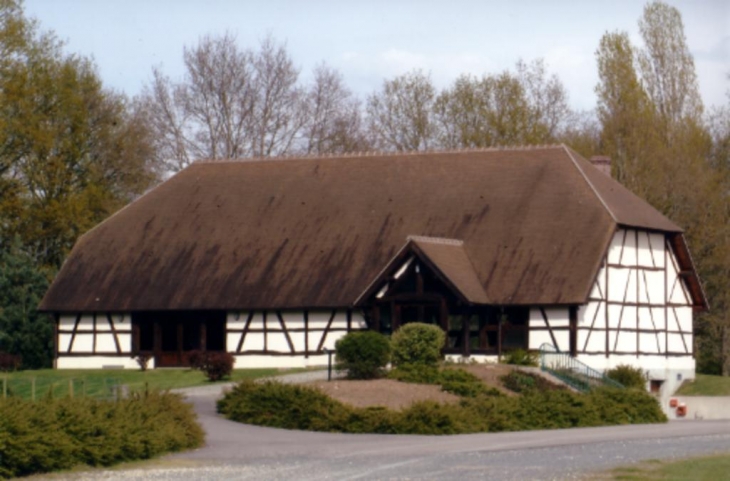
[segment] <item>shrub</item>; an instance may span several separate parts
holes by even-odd
[[[441,328],[435,325],[420,323],[408,323],[399,328],[392,336],[393,360],[393,366],[412,365],[418,365],[437,366],[441,358],[441,351],[445,342],[445,334]]]
[[[436,367],[416,364],[412,365],[407,364],[390,371],[388,377],[397,381],[404,382],[426,384],[435,384],[440,385],[443,391],[464,397],[474,397],[480,395],[502,395],[499,391],[493,388],[489,388],[477,377],[465,370],[456,368],[449,368],[440,370]]]
[[[612,369],[609,369],[606,373],[607,377],[623,385],[624,387],[629,388],[646,389],[646,384],[647,378],[645,373],[640,368],[627,365],[620,365]]]
[[[202,364],[200,368],[205,374],[209,381],[217,381],[229,376],[232,372],[235,361],[235,359],[233,355],[227,352],[215,351],[206,351],[203,356]]]
[[[514,370],[509,373],[500,377],[504,387],[514,392],[524,394],[529,393],[550,391],[557,390],[566,390],[564,386],[558,385],[553,383],[539,375],[530,373]]]
[[[201,446],[205,437],[191,406],[183,402],[179,395],[153,392],[146,396],[134,393],[130,397],[116,401],[103,401],[86,398],[45,399],[33,402],[15,398],[0,401],[0,478],[26,475],[72,468],[77,465],[106,466],[125,461],[150,458],[163,453]]]
[[[134,358],[140,368],[141,371],[147,371],[149,363],[149,362],[152,358],[152,356],[148,353],[140,353]]]
[[[22,357],[19,355],[11,354],[6,352],[0,351],[0,371],[14,371],[19,369],[22,363]]]
[[[381,377],[390,359],[391,349],[390,341],[383,335],[374,331],[355,331],[349,333],[336,342],[336,369],[341,370],[346,370],[348,379],[369,379]]]
[[[244,380],[227,393],[217,403],[217,410],[232,420],[252,424],[289,429],[321,431],[334,431],[341,430],[340,421],[347,417],[347,410],[344,405],[334,400],[315,388],[301,385],[292,385],[271,381],[255,383],[251,380]]]
[[[480,395],[495,396],[503,395],[495,388],[489,388],[477,377],[464,369],[451,369],[444,369],[440,372],[439,383],[444,391],[463,397],[476,397]]]
[[[220,380],[231,375],[235,361],[234,356],[230,353],[219,351],[205,351],[195,350],[188,354],[188,360],[192,369],[196,369],[202,371],[211,382]]]
[[[564,428],[634,423],[655,423],[667,421],[657,401],[647,393],[636,390],[601,388],[584,395],[564,390],[536,392],[528,396],[513,397],[495,396],[480,396],[465,398],[458,404],[440,404],[430,401],[415,403],[402,411],[394,411],[383,408],[357,408],[340,403],[312,387],[282,384],[272,381],[260,383],[244,380],[218,402],[218,411],[231,420],[252,424],[283,428],[354,433],[425,434],[447,434]]]
[[[438,367],[419,364],[405,364],[393,369],[388,373],[388,377],[401,382],[425,384],[439,384],[440,380],[440,372]]]
[[[506,352],[501,362],[505,364],[538,367],[538,354],[534,352],[530,352],[523,349],[516,349]]]

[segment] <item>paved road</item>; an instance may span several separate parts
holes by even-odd
[[[414,436],[358,435],[300,432],[245,425],[228,421],[217,416],[214,410],[215,390],[187,390],[208,436],[205,448],[166,457],[165,466],[121,471],[98,471],[84,475],[76,474],[75,479],[121,479],[186,480],[200,479],[273,480],[544,480],[582,479],[590,472],[650,459],[667,459],[730,451],[730,421],[677,421],[662,425],[639,425],[614,427],[449,436]]]

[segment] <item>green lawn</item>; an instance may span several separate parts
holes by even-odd
[[[676,393],[678,395],[711,396],[730,396],[730,377],[725,377],[713,375],[709,375],[697,374],[696,380],[684,383]]]
[[[730,472],[730,454],[723,454],[714,456],[688,459],[677,461],[650,461],[636,465],[617,468],[602,476],[591,478],[597,480],[634,481],[654,480],[659,481],[717,481],[727,479]]]
[[[0,398],[3,394],[3,380],[7,380],[8,393],[30,399],[33,391],[33,381],[35,381],[35,398],[46,395],[52,390],[54,398],[68,395],[71,387],[75,396],[86,395],[96,397],[107,397],[113,395],[115,385],[122,384],[129,386],[130,390],[157,389],[169,389],[209,384],[202,372],[189,369],[160,369],[144,371],[136,370],[60,370],[46,369],[42,370],[31,370],[8,373],[0,373]],[[256,378],[281,374],[282,370],[272,368],[270,369],[246,369],[234,370],[230,378],[222,382],[239,381],[248,378]],[[285,372],[296,372],[294,369]]]

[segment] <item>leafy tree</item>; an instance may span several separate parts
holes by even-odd
[[[34,258],[24,251],[18,238],[11,242],[0,244],[0,351],[21,355],[23,368],[37,368],[50,367],[53,359],[53,328],[46,316],[38,313],[36,309],[48,286],[47,278],[36,268]]]
[[[438,127],[439,144],[446,148],[478,148],[502,145],[522,145],[554,142],[572,114],[567,104],[567,94],[557,76],[547,77],[544,61],[539,60],[529,64],[518,62],[516,72],[505,71],[496,75],[486,75],[481,78],[465,75],[458,78],[451,87],[440,93],[435,103],[435,116]]]
[[[49,365],[52,325],[36,314],[35,309],[50,278],[57,270],[78,236],[144,191],[155,179],[151,141],[144,118],[119,94],[104,89],[92,62],[82,57],[65,54],[54,34],[40,31],[37,22],[25,17],[21,2],[16,0],[0,0],[0,175],[0,334],[5,348],[22,355],[26,366]]]
[[[730,256],[728,249],[730,234],[730,191],[723,160],[723,127],[721,114],[715,117],[710,128],[704,123],[693,60],[686,43],[680,14],[678,10],[661,2],[652,2],[646,6],[639,22],[644,48],[632,46],[626,33],[607,33],[601,40],[597,53],[600,83],[597,87],[598,99],[598,117],[601,125],[600,152],[612,156],[614,174],[617,179],[686,229],[686,237],[713,310],[697,317],[695,341],[699,368],[705,370],[724,365],[726,375],[730,370],[730,344],[726,333],[730,327],[730,300],[728,296],[728,280],[730,276]]]
[[[148,134],[141,119],[129,110],[125,98],[103,88],[92,63],[86,59],[63,54],[61,45],[51,34],[39,32],[35,22],[24,19],[19,2],[7,1],[1,5],[0,49],[6,53],[0,74],[0,183],[3,195],[0,201],[0,237],[7,239],[19,235],[24,247],[39,265],[52,270],[58,268],[78,236],[147,188],[155,178],[149,162],[151,151]]]
[[[694,61],[687,44],[681,14],[677,9],[658,0],[646,5],[642,17],[639,21],[639,28],[645,47],[639,55],[639,68],[648,94],[662,120],[676,125],[688,118],[698,120],[702,112],[702,104],[698,89]]]
[[[434,146],[435,126],[433,115],[433,107],[436,97],[436,90],[429,76],[419,71],[414,71],[384,82],[381,90],[372,94],[368,99],[366,107],[370,130],[378,147],[385,150],[406,151],[426,150]]]

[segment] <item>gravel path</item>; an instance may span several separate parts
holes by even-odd
[[[562,430],[447,436],[413,436],[355,435],[291,431],[239,424],[220,418],[215,412],[214,401],[220,390],[220,386],[184,389],[208,435],[205,448],[169,456],[134,469],[79,472],[68,478],[53,476],[52,479],[163,480],[351,480],[551,480],[584,479],[589,473],[650,459],[670,459],[730,451],[730,421],[676,421],[661,425],[640,425]],[[326,370],[282,377],[287,383],[326,378]]]

